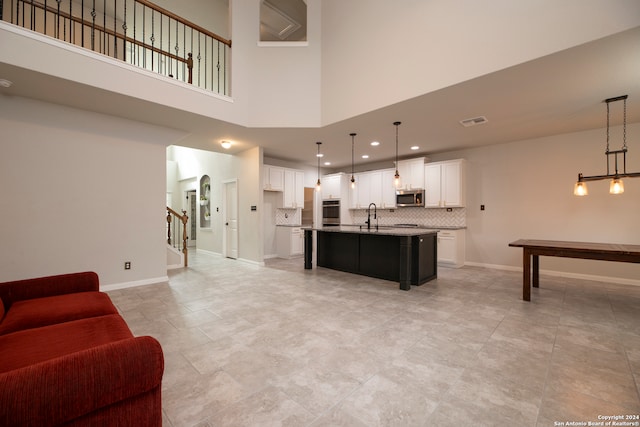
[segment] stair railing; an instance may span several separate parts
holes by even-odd
[[[19,26],[122,60],[133,65],[153,71],[171,78],[175,78],[222,95],[229,95],[229,64],[231,41],[224,38],[146,0],[10,0],[10,4],[0,1],[0,18]]]
[[[184,256],[184,266],[188,267],[188,256],[187,241],[188,237],[187,232],[187,225],[188,217],[184,209],[181,214],[177,212],[169,207],[167,207],[167,244],[179,249],[179,239],[182,240],[182,252]],[[181,228],[182,234],[181,239],[179,237],[179,232]]]

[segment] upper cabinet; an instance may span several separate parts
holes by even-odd
[[[395,208],[395,189],[393,180],[396,171],[392,169],[386,170],[379,170],[355,174],[356,184],[355,188],[350,190],[351,194],[350,203],[350,209],[366,209],[370,203],[375,203],[378,208]]]
[[[398,188],[399,190],[422,189],[425,187],[425,157],[398,161],[398,171],[400,175],[400,184]]]
[[[425,207],[430,208],[461,207],[465,207],[465,163],[464,159],[458,159],[449,161],[428,163],[424,166],[425,186]]]
[[[284,169],[284,181],[283,204],[282,208],[304,208],[304,173],[301,171],[289,169]]]
[[[326,175],[321,178],[321,192],[323,200],[330,199],[343,199],[343,182],[346,179],[343,173],[338,173],[340,174]],[[347,193],[345,191],[344,197],[347,197]]]
[[[281,167],[272,166],[268,165],[264,165],[263,189],[269,191],[284,191],[284,175],[285,169]]]

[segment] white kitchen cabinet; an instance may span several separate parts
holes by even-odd
[[[388,207],[395,207],[395,190],[392,177],[385,183],[384,170],[377,170],[375,171],[363,172],[355,175],[356,181],[356,188],[351,190],[352,198],[350,204],[350,209],[367,209],[371,203],[375,203],[378,208]],[[384,197],[387,197],[386,204]],[[391,175],[393,178],[394,171]]]
[[[354,209],[365,209],[371,202],[371,194],[375,191],[372,184],[372,172],[363,172],[355,175],[356,183],[355,188],[350,190],[352,195],[351,200],[350,207]]]
[[[380,171],[381,181],[381,208],[396,208],[396,189],[394,183],[395,169],[389,169]]]
[[[269,191],[284,191],[284,175],[285,169],[281,167],[272,166],[268,165],[264,165],[263,171],[264,169],[263,189]]]
[[[410,190],[411,189],[423,189],[425,185],[425,157],[420,158],[398,161],[398,171],[400,175],[400,184],[398,189]]]
[[[323,200],[330,199],[342,199],[342,181],[345,175],[341,173],[340,174],[326,175],[321,178],[321,192]]]
[[[276,226],[276,252],[278,257],[283,258],[290,258],[303,255],[303,244],[304,234],[300,227],[292,226]]]
[[[284,169],[283,208],[304,208],[304,172],[291,169]]]
[[[465,262],[465,232],[464,228],[459,230],[439,230],[437,236],[437,257],[438,265],[446,267],[451,267],[458,268],[463,266]]]
[[[450,161],[429,163],[424,167],[425,185],[425,207],[430,208],[461,207],[465,206],[465,159],[458,159]]]

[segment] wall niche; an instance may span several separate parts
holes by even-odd
[[[200,180],[200,197],[199,201],[200,209],[200,228],[211,228],[211,212],[210,208],[211,204],[211,181],[209,175],[203,175]]]

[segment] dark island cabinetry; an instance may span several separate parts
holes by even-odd
[[[404,231],[395,229],[387,230],[350,230],[342,228],[317,230],[317,266],[388,280],[400,282],[400,289],[409,290],[411,285],[419,285],[437,277],[437,234],[433,232]]]

